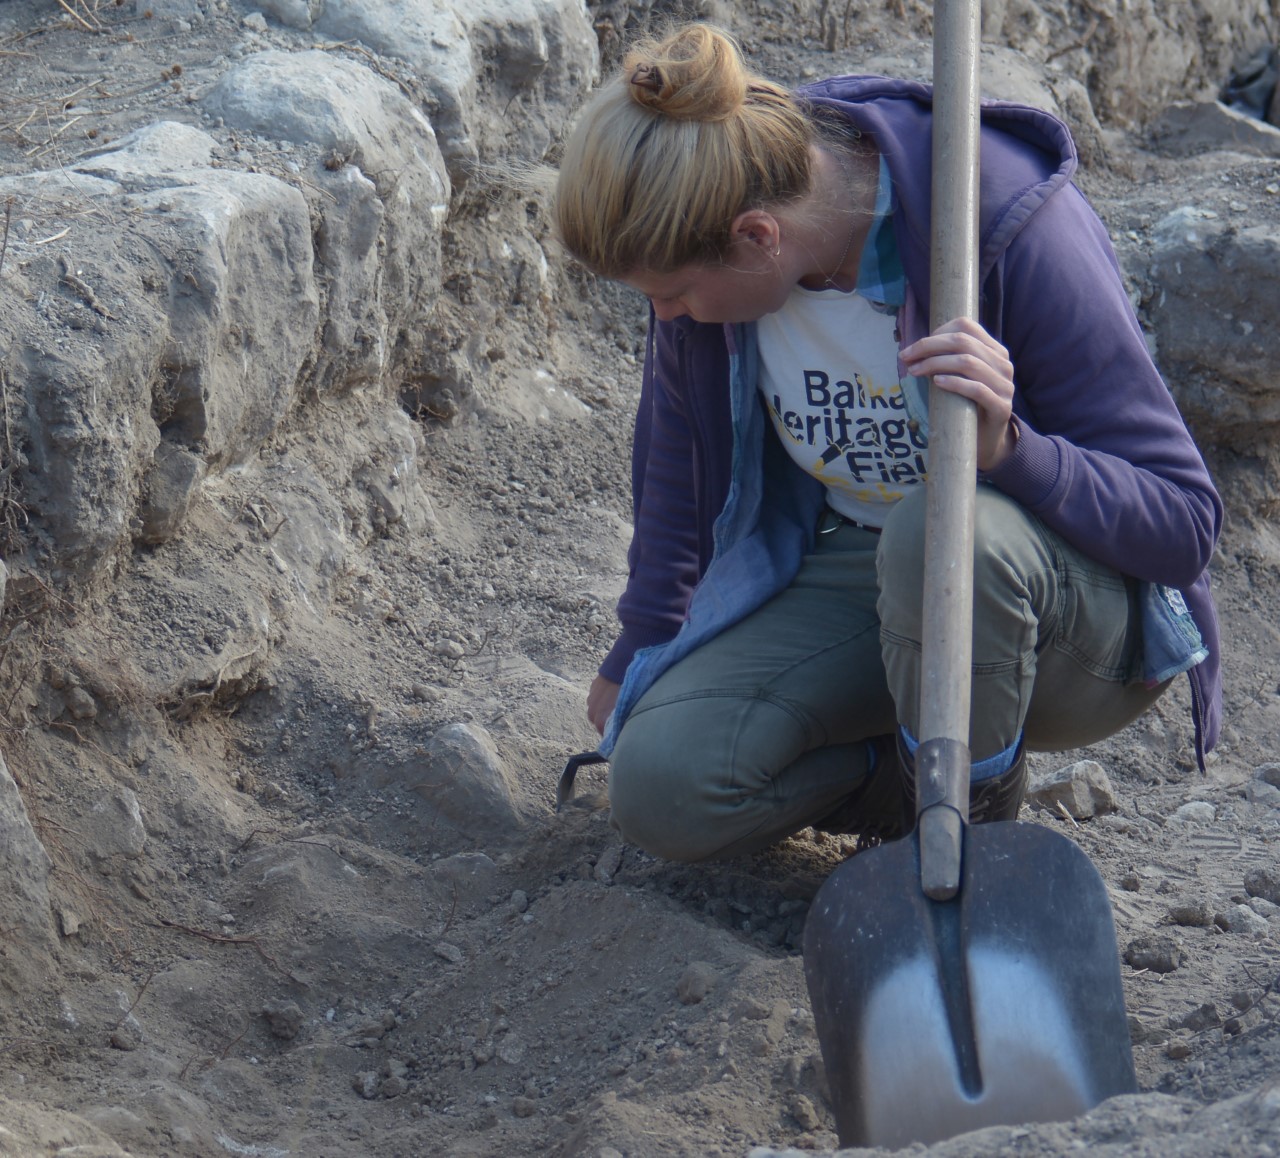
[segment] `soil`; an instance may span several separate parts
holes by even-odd
[[[364,547],[327,577],[319,609],[267,565],[281,522],[235,471],[213,481],[179,537],[134,552],[84,590],[50,595],[19,637],[11,610],[1,659],[8,698],[0,748],[52,864],[50,937],[0,945],[12,971],[0,1020],[0,1154],[554,1156],[745,1155],[755,1147],[824,1152],[837,1144],[798,948],[809,900],[853,843],[808,830],[765,853],[720,865],[668,865],[622,843],[609,824],[603,769],[583,767],[571,806],[554,811],[555,782],[567,756],[595,743],[584,713],[586,687],[611,640],[629,530],[629,444],[644,332],[643,301],[567,267],[553,271],[549,292],[492,315],[455,406],[415,410],[419,513],[346,512]],[[1024,815],[1080,843],[1111,893],[1141,1091],[1073,1123],[998,1131],[942,1144],[927,1153],[1280,1153],[1280,898],[1256,883],[1275,869],[1280,828],[1280,644],[1271,460],[1205,442],[1231,517],[1213,568],[1226,642],[1226,729],[1205,774],[1195,767],[1184,686],[1124,733],[1085,752],[1033,756],[1037,774],[1091,759],[1110,777],[1116,810],[1089,820],[1034,806]],[[198,22],[161,18],[162,7],[8,0],[0,10],[0,175],[60,166],[143,123],[196,118],[191,103],[234,53],[285,40],[245,26],[238,8],[210,2]],[[1227,154],[1198,162],[1155,153],[1138,129],[1107,125],[1080,180],[1105,216],[1140,304],[1152,226],[1176,203],[1275,222],[1280,165]],[[254,465],[280,489],[351,470],[387,399],[373,392],[293,413]],[[446,241],[441,330],[473,326],[470,304],[494,290],[476,256],[510,228],[547,229],[536,205],[474,185],[456,194]],[[784,6],[760,6],[744,37],[767,71],[793,81],[837,70],[823,38],[788,35]],[[879,58],[924,71],[923,10],[893,5],[867,15],[841,69]],[[216,675],[161,703],[147,673],[203,653]],[[271,145],[206,126],[239,168],[286,172]],[[251,572],[275,626],[234,666]],[[100,94],[83,122],[63,114],[86,84]],[[457,777],[440,775],[442,753],[456,752]],[[21,227],[44,239],[38,213]],[[49,325],[76,327],[69,309]]]

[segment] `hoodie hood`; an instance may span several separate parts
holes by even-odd
[[[1013,102],[983,100],[981,107],[980,162],[980,203],[991,208],[979,226],[979,282],[983,282],[1010,243],[1043,202],[1070,182],[1078,166],[1076,149],[1066,124],[1045,111]],[[929,252],[932,158],[932,87],[919,82],[876,76],[838,76],[798,89],[800,100],[837,112],[884,156],[896,190],[894,223],[900,235],[913,238],[912,252],[925,255]],[[929,285],[929,269],[907,267],[906,276],[919,292]]]

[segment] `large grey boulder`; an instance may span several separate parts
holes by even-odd
[[[207,110],[231,127],[308,149],[320,162],[307,177],[324,194],[317,201],[316,257],[323,271],[323,354],[314,374],[319,391],[378,380],[388,369],[392,351],[402,330],[431,310],[441,279],[440,237],[448,212],[452,186],[431,124],[398,87],[369,68],[331,52],[317,50],[294,53],[271,51],[255,54],[227,72],[203,101]]]
[[[1265,449],[1274,439],[1280,416],[1280,396],[1275,375],[1275,320],[1280,317],[1280,222],[1233,222],[1197,207],[1181,206],[1159,221],[1153,233],[1151,280],[1159,287],[1147,310],[1154,327],[1158,359],[1174,387],[1183,411],[1201,439],[1246,453]]]
[[[580,0],[475,0],[465,3],[437,0],[387,0],[381,4],[359,0],[311,0],[312,30],[338,40],[354,41],[383,56],[407,63],[412,73],[405,81],[423,87],[452,179],[461,185],[477,160],[504,156],[539,160],[562,127],[565,108],[575,106],[598,73],[598,50],[586,7]]]

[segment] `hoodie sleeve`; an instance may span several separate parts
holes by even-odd
[[[699,573],[698,531],[694,484],[695,456],[687,409],[677,391],[680,335],[674,325],[656,323],[651,316],[650,336],[632,454],[633,515],[634,531],[628,554],[628,583],[616,609],[624,629],[598,670],[607,678],[620,683],[633,656],[639,649],[667,641],[678,632]]]
[[[1182,589],[1191,585],[1209,565],[1221,527],[1223,508],[1202,458],[1154,364],[1129,299],[1105,228],[1074,185],[1068,185],[1046,201],[1009,246],[1002,264],[1002,337],[1014,363],[1020,436],[1013,455],[983,478],[1021,503],[1067,540],[1090,556],[1134,578]]]

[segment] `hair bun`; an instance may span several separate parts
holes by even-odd
[[[749,79],[738,45],[725,33],[706,24],[695,24],[684,28],[662,41],[642,44],[631,50],[624,59],[623,70],[632,99],[652,112],[679,120],[711,122],[727,120],[741,108],[747,96]]]

